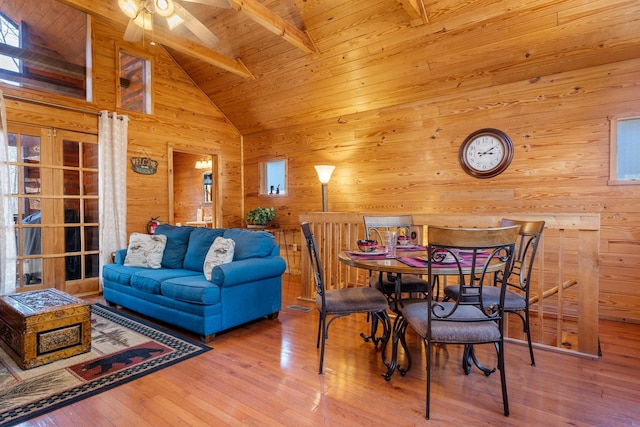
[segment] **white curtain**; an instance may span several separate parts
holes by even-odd
[[[126,225],[127,209],[127,184],[126,180],[127,164],[127,143],[128,117],[105,111],[101,111],[99,119],[99,193],[100,229],[100,282],[102,286],[102,266],[111,262],[111,254],[118,249],[126,247],[127,241]]]
[[[0,295],[4,295],[14,293],[16,288],[16,241],[13,214],[11,210],[11,196],[8,143],[5,102],[2,91],[0,91],[0,211],[2,219],[0,226]]]

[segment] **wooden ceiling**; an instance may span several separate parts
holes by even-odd
[[[214,50],[204,48],[187,32],[154,30],[154,38],[166,48],[179,64],[243,134],[354,114],[426,99],[449,99],[458,92],[468,95],[474,88],[486,88],[640,56],[640,3],[636,0],[352,0],[231,0],[232,9],[225,9],[183,1],[182,5],[197,17],[222,40]],[[128,20],[118,9],[117,0],[59,0],[103,19],[124,29]],[[50,24],[51,30],[61,34],[69,33]],[[11,0],[0,0],[0,4],[18,2]]]

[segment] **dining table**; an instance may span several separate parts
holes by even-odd
[[[398,304],[402,304],[401,292],[402,274],[415,274],[426,277],[429,273],[429,263],[427,247],[420,245],[407,245],[405,246],[397,246],[395,254],[391,256],[385,252],[384,247],[378,247],[376,251],[366,252],[355,250],[341,250],[338,255],[340,262],[353,267],[383,273],[389,273],[395,275],[395,296],[386,295],[390,302],[390,308],[394,313],[399,314]],[[391,350],[392,354],[389,361],[383,353],[382,358],[387,370],[382,375],[388,382],[397,368],[403,376],[409,369],[399,369],[398,364],[398,344],[399,340],[395,333],[395,325]],[[457,276],[460,272],[456,263],[449,263],[444,260],[432,261],[432,273],[433,277],[448,276]],[[496,370],[484,367],[476,358],[472,345],[466,345],[463,357],[463,369],[468,373],[472,362],[487,376]],[[491,262],[487,272],[499,271],[505,263],[497,261]],[[462,272],[469,271],[471,266],[462,263]],[[382,346],[383,350],[387,347],[386,343]]]

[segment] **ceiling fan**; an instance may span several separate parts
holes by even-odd
[[[214,34],[194,16],[183,7],[175,0],[118,0],[118,4],[123,13],[131,19],[128,24],[123,37],[127,41],[134,42],[143,40],[144,30],[153,30],[153,15],[157,15],[166,19],[170,31],[182,24],[190,31],[206,46],[212,48],[219,42],[219,38]],[[211,6],[229,9],[231,5],[229,0],[180,0],[190,2],[203,4]]]

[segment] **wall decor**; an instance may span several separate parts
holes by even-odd
[[[474,132],[467,137],[460,146],[459,153],[459,159],[462,169],[468,174],[477,178],[490,178],[498,175],[507,169],[513,159],[514,149],[511,139],[503,132],[497,129],[485,128]]]
[[[157,171],[158,162],[148,157],[133,157],[130,159],[133,171],[140,174],[149,175],[155,174]]]

